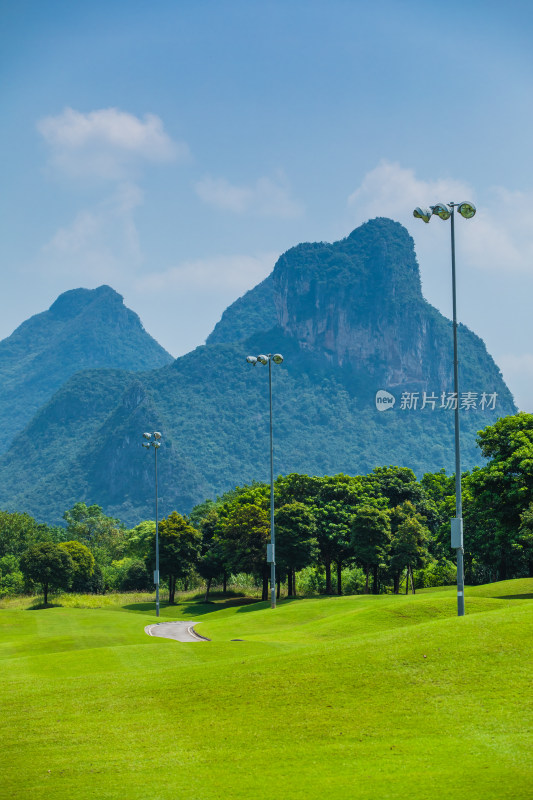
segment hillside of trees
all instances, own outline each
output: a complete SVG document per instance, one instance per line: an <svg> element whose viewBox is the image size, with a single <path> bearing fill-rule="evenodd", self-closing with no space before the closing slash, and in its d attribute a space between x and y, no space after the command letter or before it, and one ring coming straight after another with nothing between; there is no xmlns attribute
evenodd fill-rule
<svg viewBox="0 0 533 800"><path fill-rule="evenodd" d="M443 470L426 474L420 479L407 467L383 466L359 477L342 474L320 477L297 473L278 477L274 484L278 593L293 597L298 592L327 594L414 591L418 588L455 582L454 552L450 548L450 518L455 514L455 480ZM0 596L41 590L47 602L49 594L63 589L78 592L151 591L155 548L155 522L145 519L130 529L105 514L99 506L79 502L64 513L63 526L41 525L25 513L0 511ZM533 415L522 413L502 418L479 433L478 442L488 464L462 475L465 530L465 582L470 585L533 575ZM177 590L205 586L206 599L213 586L244 585L258 587L264 600L268 595L269 567L266 562L266 545L270 538L270 486L253 481L195 506L188 516L175 510L159 522L160 568L170 604Z"/></svg>
<svg viewBox="0 0 533 800"><path fill-rule="evenodd" d="M175 507L186 513L205 498L215 499L239 483L268 480L269 412L267 371L246 363L246 355L280 352L286 360L273 371L275 470L280 474L362 475L383 464L402 464L420 477L427 472L454 469L453 361L452 324L424 299L413 242L406 229L392 220L375 218L338 242L302 243L282 254L271 276L228 308L205 345L157 369L132 373L130 369L89 369L74 373L38 411L0 459L0 508L25 511L46 523L60 524L62 511L80 501L99 505L130 527L150 514L153 465L141 445L142 431L157 430L163 433L160 464L161 512L167 517ZM458 331L462 452L465 469L484 464L475 438L479 429L516 410L511 394L482 340L462 324ZM109 289L96 305L112 331L116 319L119 330L108 346L120 343L120 353L133 357L135 353L125 347L124 337L137 348L137 340L119 325L122 300ZM70 340L72 351L85 341L80 331L92 330L93 303L75 318L79 337ZM375 397L383 389L397 400L381 414Z"/></svg>
<svg viewBox="0 0 533 800"><path fill-rule="evenodd" d="M144 329L138 316L124 305L123 298L109 286L101 286L96 289L74 289L61 294L49 309L33 316L24 322L8 337L0 341L0 427L3 432L0 442L0 454L6 450L14 438L30 421L35 414L72 375L84 369L97 368L111 368L141 371L156 368L172 362L172 358Z"/></svg>

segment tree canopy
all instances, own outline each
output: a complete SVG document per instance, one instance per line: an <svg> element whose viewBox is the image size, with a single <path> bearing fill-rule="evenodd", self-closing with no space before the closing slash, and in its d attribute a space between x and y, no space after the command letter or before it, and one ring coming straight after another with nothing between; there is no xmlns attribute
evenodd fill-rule
<svg viewBox="0 0 533 800"><path fill-rule="evenodd" d="M201 541L201 534L182 516L176 512L173 512L159 523L159 554L160 572L168 577L169 593L169 603L173 605L175 598L176 581L190 574L200 555ZM151 569L155 569L155 533L154 531L150 552L146 559Z"/></svg>
<svg viewBox="0 0 533 800"><path fill-rule="evenodd" d="M41 585L44 597L44 604L48 604L48 592L56 589L65 589L69 587L74 573L74 565L71 557L68 552L59 545L52 542L43 542L32 546L21 555L20 566L21 570L26 579Z"/></svg>

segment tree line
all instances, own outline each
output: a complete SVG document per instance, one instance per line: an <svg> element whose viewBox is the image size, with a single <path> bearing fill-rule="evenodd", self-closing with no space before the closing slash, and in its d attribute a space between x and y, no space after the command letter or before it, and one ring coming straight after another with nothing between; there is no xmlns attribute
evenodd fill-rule
<svg viewBox="0 0 533 800"><path fill-rule="evenodd" d="M362 476L337 475L319 477L296 473L278 477L275 484L276 569L279 595L283 584L288 597L296 594L297 576L306 575L306 586L328 594L345 592L347 570L350 576L348 591L380 593L455 582L455 569L450 548L450 519L455 513L455 478L441 471L424 475L419 481L409 468L387 465ZM78 503L64 515L64 527L40 525L28 515L0 511L0 594L12 594L40 587L47 603L48 593L59 589L84 592L152 590L155 561L155 522L143 521L131 530L104 514L100 506ZM465 581L470 584L533 575L533 415L522 413L502 418L479 433L477 440L487 464L462 475L465 536ZM266 545L270 540L269 485L256 483L233 489L215 500L206 500L185 516L175 511L159 522L160 570L172 604L177 590L205 581L206 600L214 583L226 589L232 575L247 574L262 589L263 600L268 598L269 567L266 562Z"/></svg>

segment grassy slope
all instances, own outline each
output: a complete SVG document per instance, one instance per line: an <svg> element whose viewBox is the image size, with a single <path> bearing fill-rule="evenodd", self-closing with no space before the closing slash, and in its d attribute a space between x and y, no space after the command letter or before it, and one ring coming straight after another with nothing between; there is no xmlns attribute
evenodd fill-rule
<svg viewBox="0 0 533 800"><path fill-rule="evenodd" d="M532 798L530 686L533 579L468 590L466 618L456 619L454 592L428 592L412 597L350 597L284 602L274 613L264 604L227 608L191 603L163 610L164 619L197 619L199 631L214 641L186 645L145 636L143 626L155 620L148 607L133 602L129 608L18 610L0 610L0 673L5 713L1 716L2 766L1 798L66 799L191 800L267 798L273 796L383 800L406 796L413 800L460 796L495 800Z"/></svg>

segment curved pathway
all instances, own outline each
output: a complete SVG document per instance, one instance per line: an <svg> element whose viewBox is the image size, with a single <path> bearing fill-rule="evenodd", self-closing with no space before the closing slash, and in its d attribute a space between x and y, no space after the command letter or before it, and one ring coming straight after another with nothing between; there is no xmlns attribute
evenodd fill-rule
<svg viewBox="0 0 533 800"><path fill-rule="evenodd" d="M200 635L193 629L194 621L177 621L173 622L164 622L152 624L145 627L145 633L151 636L167 638L182 642L188 642L209 641L207 638Z"/></svg>

